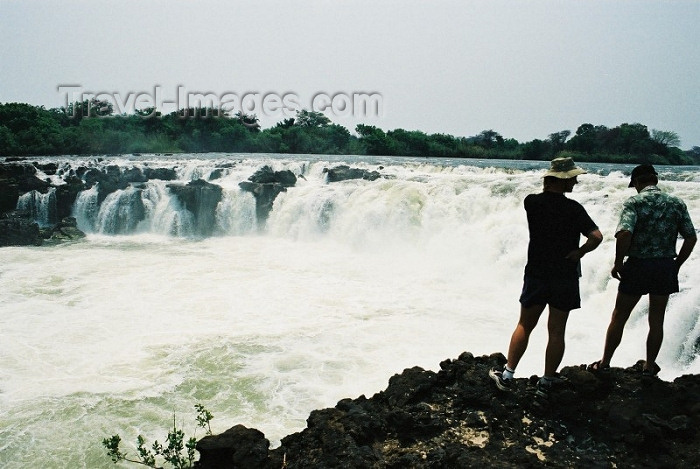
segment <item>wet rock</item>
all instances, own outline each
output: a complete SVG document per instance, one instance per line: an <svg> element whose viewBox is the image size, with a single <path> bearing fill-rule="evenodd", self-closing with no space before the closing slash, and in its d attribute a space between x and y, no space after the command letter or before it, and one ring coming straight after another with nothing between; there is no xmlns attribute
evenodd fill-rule
<svg viewBox="0 0 700 469"><path fill-rule="evenodd" d="M239 187L243 190L252 193L255 198L256 204L256 217L260 226L264 226L265 223L273 207L274 199L282 192L286 192L287 188L281 184L275 183L258 183L247 181L239 182Z"/></svg>
<svg viewBox="0 0 700 469"><path fill-rule="evenodd" d="M66 217L51 228L47 230L44 236L46 239L45 244L52 245L73 241L77 241L86 237L85 233L78 229L76 219L73 217Z"/></svg>
<svg viewBox="0 0 700 469"><path fill-rule="evenodd" d="M41 245L43 241L38 224L34 220L30 218L29 214L16 211L3 213L0 217L0 246L20 246L33 245L37 246Z"/></svg>
<svg viewBox="0 0 700 469"><path fill-rule="evenodd" d="M240 469L272 467L268 454L270 444L262 432L255 429L250 429L242 425L237 425L221 434L206 436L197 442L196 449L200 452L201 456L195 467L202 469L231 468L229 469L242 468Z"/></svg>
<svg viewBox="0 0 700 469"><path fill-rule="evenodd" d="M381 177L380 173L376 171L372 171L356 168L351 168L346 165L340 165L333 168L324 168L323 173L325 173L328 182L336 182L353 179L361 179L373 181Z"/></svg>
<svg viewBox="0 0 700 469"><path fill-rule="evenodd" d="M216 225L216 208L222 197L222 188L219 186L200 179L184 184L171 183L166 186L177 197L184 207L194 215L196 234L202 236L210 236L213 232Z"/></svg>
<svg viewBox="0 0 700 469"><path fill-rule="evenodd" d="M295 185L297 180L296 176L289 170L277 171L273 171L271 167L266 165L258 170L250 177L247 179L251 182L259 184L271 184L275 183L285 187L291 187Z"/></svg>
<svg viewBox="0 0 700 469"><path fill-rule="evenodd" d="M252 193L256 201L256 216L259 226L263 227L273 207L274 201L280 192L286 192L287 188L295 185L297 181L296 177L290 170L278 171L273 171L272 168L266 165L258 170L245 181L239 183L239 187L243 190Z"/></svg>
<svg viewBox="0 0 700 469"><path fill-rule="evenodd" d="M175 170L171 168L155 168L145 167L143 171L144 176L149 179L154 179L168 181L177 180L177 174Z"/></svg>
<svg viewBox="0 0 700 469"><path fill-rule="evenodd" d="M56 187L56 201L57 215L60 220L71 215L74 202L81 191L85 189L85 185L81 179L73 175L65 177L66 184L61 185Z"/></svg>
<svg viewBox="0 0 700 469"><path fill-rule="evenodd" d="M47 193L51 184L36 177L36 169L32 164L26 163L5 163L0 165L0 214L14 210L17 206L17 201L22 194L35 190L41 193Z"/></svg>

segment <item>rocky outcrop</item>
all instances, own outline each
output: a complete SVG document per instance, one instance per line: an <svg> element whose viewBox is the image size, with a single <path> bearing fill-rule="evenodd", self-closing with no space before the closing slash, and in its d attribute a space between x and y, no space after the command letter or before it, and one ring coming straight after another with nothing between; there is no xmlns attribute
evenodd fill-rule
<svg viewBox="0 0 700 469"><path fill-rule="evenodd" d="M44 193L48 191L50 184L36 177L37 170L33 165L21 163L0 164L0 214L12 211L15 209L20 195L35 190L39 192Z"/></svg>
<svg viewBox="0 0 700 469"><path fill-rule="evenodd" d="M0 246L12 246L41 245L43 241L38 224L26 212L12 211L0 215Z"/></svg>
<svg viewBox="0 0 700 469"><path fill-rule="evenodd" d="M73 217L66 217L54 226L45 230L41 230L42 237L45 238L44 244L48 245L59 244L71 241L76 241L86 237L85 233L78 229L76 219Z"/></svg>
<svg viewBox="0 0 700 469"><path fill-rule="evenodd" d="M441 362L439 373L412 367L392 377L387 388L370 398L343 399L333 408L314 411L308 416L306 429L283 438L280 447L266 451L270 443L259 431L237 426L220 435L205 437L196 444L201 456L197 466L201 469L215 468L440 468L492 467L511 468L540 467L567 468L648 467L684 468L700 467L700 375L690 375L668 382L642 376L638 364L627 369L615 368L604 374L592 374L583 366L565 367L560 375L565 379L546 403L533 398L537 377L516 379L513 392L501 393L487 375L489 367L506 362L502 354L478 357L464 352L458 359Z"/></svg>
<svg viewBox="0 0 700 469"><path fill-rule="evenodd" d="M203 236L210 236L213 232L215 226L216 208L222 197L222 188L219 186L200 179L184 184L171 183L166 186L172 193L176 195L184 207L194 215L195 227L198 235Z"/></svg>
<svg viewBox="0 0 700 469"><path fill-rule="evenodd" d="M296 184L297 180L296 176L289 170L279 171L274 171L268 166L264 166L257 171L246 181L239 183L240 188L253 194L256 201L256 216L260 227L264 225L273 207L274 201L279 194L286 191L288 187L292 187Z"/></svg>
<svg viewBox="0 0 700 469"><path fill-rule="evenodd" d="M147 167L143 169L143 175L148 179L155 179L167 181L177 180L177 174L175 170L170 168L153 168Z"/></svg>
<svg viewBox="0 0 700 469"><path fill-rule="evenodd" d="M90 162L88 166L71 167L53 162L32 162L24 158L6 158L0 165L0 216L4 221L0 222L0 245L30 245L41 244L43 239L50 239L52 243L77 239L85 235L69 222L74 204L79 193L96 185L98 206L109 196L117 191L131 187L137 190L120 195L120 201L129 205L129 214L122 226L114 228L113 233L129 232L146 216L139 185L153 179L168 180L178 179L174 168L122 167L115 165L99 166L104 162L101 158ZM201 215L196 222L205 225L213 220L213 208L210 215ZM39 199L45 201L43 208L45 215L37 225ZM203 205L207 205L206 195L196 200ZM17 211L20 197L24 197L20 205L29 209ZM211 223L208 229L202 230L206 236L215 226ZM52 178L41 179L39 171Z"/></svg>
<svg viewBox="0 0 700 469"><path fill-rule="evenodd" d="M361 179L373 181L381 177L380 173L376 171L369 171L364 169L352 168L346 165L340 165L333 168L324 168L323 173L326 173L327 182L336 182L353 179Z"/></svg>

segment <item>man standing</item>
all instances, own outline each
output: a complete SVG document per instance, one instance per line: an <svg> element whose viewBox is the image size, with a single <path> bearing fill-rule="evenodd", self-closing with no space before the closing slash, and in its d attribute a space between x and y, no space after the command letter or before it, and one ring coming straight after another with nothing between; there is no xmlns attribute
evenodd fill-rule
<svg viewBox="0 0 700 469"><path fill-rule="evenodd" d="M625 324L642 295L649 295L649 307L648 316L649 330L646 346L646 361L643 367L644 375L655 376L661 370L656 361L663 339L663 327L665 312L670 294L679 291L678 274L680 267L689 257L697 241L697 235L684 202L679 198L660 191L657 187L658 181L657 173L652 165L645 164L636 167L632 172L629 187L634 187L638 194L627 199L624 203L616 233L616 253L611 275L620 281L616 301L607 333L602 359L590 365L588 370L597 371L609 368L612 357L621 340ZM679 234L684 238L680 251L676 255L676 243Z"/></svg>
<svg viewBox="0 0 700 469"><path fill-rule="evenodd" d="M520 298L521 308L519 321L511 337L506 366L502 369L491 369L488 374L502 391L510 390L515 370L528 345L529 338L546 306L549 305L548 331L548 342L546 350L544 374L537 384L537 395L547 398L556 377L556 371L563 357L565 346L565 330L570 310L580 308L579 278L580 274L580 259L599 245L604 237L581 204L566 197L565 193L572 192L578 176L587 172L576 166L570 157L553 159L549 170L544 174L544 189L542 193L528 195L523 202L527 215L530 238L522 292ZM579 247L581 235L588 239Z"/></svg>

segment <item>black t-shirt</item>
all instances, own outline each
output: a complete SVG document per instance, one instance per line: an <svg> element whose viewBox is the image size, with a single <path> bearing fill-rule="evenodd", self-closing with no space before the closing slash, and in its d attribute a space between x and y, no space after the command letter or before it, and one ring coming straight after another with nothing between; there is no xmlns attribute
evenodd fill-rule
<svg viewBox="0 0 700 469"><path fill-rule="evenodd" d="M566 259L566 255L578 248L581 235L587 236L590 232L598 228L580 203L568 198L563 194L551 192L528 195L524 201L524 205L527 215L530 237L528 252L528 260L525 270L527 274L543 276L555 276L578 277L580 272L579 263Z"/></svg>

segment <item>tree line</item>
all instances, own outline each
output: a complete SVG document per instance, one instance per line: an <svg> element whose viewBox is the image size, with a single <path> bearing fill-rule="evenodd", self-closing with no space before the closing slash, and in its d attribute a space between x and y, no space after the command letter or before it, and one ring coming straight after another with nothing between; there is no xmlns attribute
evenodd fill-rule
<svg viewBox="0 0 700 469"><path fill-rule="evenodd" d="M494 130L485 130L474 136L460 137L441 133L429 134L415 130L394 129L386 131L374 126L358 124L353 135L347 128L333 123L323 113L305 110L298 110L295 117L282 120L272 127L262 130L256 116L240 112L230 115L217 109L191 108L163 114L153 108L137 111L133 114L116 115L110 102L94 100L73 103L65 107L48 109L23 103L0 103L0 155L12 156L203 152L224 152L369 155L463 158L545 160L561 155L573 156L576 161L624 163L681 164L700 164L700 146L687 151L681 150L679 136L673 131L650 130L640 123L624 123L613 128L587 123L580 125L574 133L568 130L552 133L546 138L523 142L504 137Z"/></svg>

